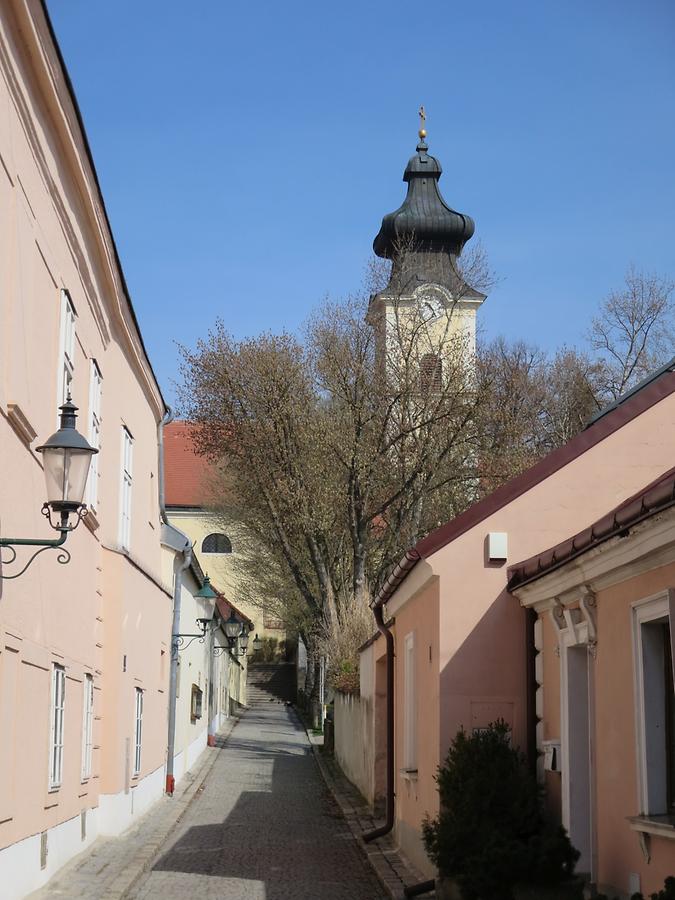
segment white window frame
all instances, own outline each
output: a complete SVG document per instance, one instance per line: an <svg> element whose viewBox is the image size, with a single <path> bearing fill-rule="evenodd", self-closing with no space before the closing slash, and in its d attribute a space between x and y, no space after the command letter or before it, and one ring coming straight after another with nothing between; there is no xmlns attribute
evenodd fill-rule
<svg viewBox="0 0 675 900"><path fill-rule="evenodd" d="M65 691L66 679L64 666L54 663L52 668L50 716L50 743L49 766L49 790L57 790L62 785L65 718Z"/></svg>
<svg viewBox="0 0 675 900"><path fill-rule="evenodd" d="M135 719L134 742L134 762L133 775L136 776L140 774L141 769L142 747L142 730L143 708L143 689L135 687Z"/></svg>
<svg viewBox="0 0 675 900"><path fill-rule="evenodd" d="M654 663L645 657L645 641L649 639L647 625L668 619L670 627L671 653L675 642L675 588L660 593L632 603L635 716L637 745L637 774L639 815L647 816L667 813L667 779L665 753L660 750L658 732L665 727L665 720L660 722L663 712L663 659Z"/></svg>
<svg viewBox="0 0 675 900"><path fill-rule="evenodd" d="M96 450L100 449L101 439L101 409L102 377L101 372L96 360L92 358L90 364L89 411L89 442ZM98 504L99 454L94 453L91 458L87 487L87 501L90 508L96 512Z"/></svg>
<svg viewBox="0 0 675 900"><path fill-rule="evenodd" d="M57 407L61 405L66 401L74 376L75 350L75 324L76 314L72 300L67 290L61 289L61 298L60 329L58 362L59 366Z"/></svg>
<svg viewBox="0 0 675 900"><path fill-rule="evenodd" d="M119 542L122 548L129 551L131 534L131 516L133 481L133 471L132 467L133 457L133 438L126 426L122 426L121 443L121 476L120 499Z"/></svg>
<svg viewBox="0 0 675 900"><path fill-rule="evenodd" d="M417 708L416 685L416 672L415 635L413 631L404 638L404 729L403 768L405 774L413 774L417 772Z"/></svg>
<svg viewBox="0 0 675 900"><path fill-rule="evenodd" d="M83 716L82 739L82 763L81 780L85 781L91 776L92 760L93 709L94 701L94 695L93 676L90 674L85 674L83 685Z"/></svg>

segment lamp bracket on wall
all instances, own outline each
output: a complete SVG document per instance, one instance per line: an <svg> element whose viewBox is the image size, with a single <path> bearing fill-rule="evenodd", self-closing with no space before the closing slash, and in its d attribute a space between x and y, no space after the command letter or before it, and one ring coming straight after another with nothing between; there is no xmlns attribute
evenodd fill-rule
<svg viewBox="0 0 675 900"><path fill-rule="evenodd" d="M0 538L0 550L6 548L9 552L9 558L0 558L2 569L15 563L17 556L17 547L29 546L39 548L30 557L21 570L14 574L8 575L0 574L0 580L12 580L21 576L38 556L46 550L62 548L69 533L74 530L88 513L88 509L85 505L73 510L59 510L60 520L57 525L52 519L52 509L49 504L44 503L41 512L48 520L51 527L60 533L60 537L52 539ZM61 549L57 556L57 563L64 565L70 561L71 555L68 550ZM76 520L74 524L70 524L69 515L76 515Z"/></svg>
<svg viewBox="0 0 675 900"><path fill-rule="evenodd" d="M21 576L30 566L37 556L46 550L59 548L64 542L60 540L40 546L32 555L23 567L17 573L10 575L0 574L0 580L12 580ZM8 549L11 555L9 559L2 559L2 569L14 563L17 557L17 553L13 545L1 543L0 546ZM71 556L69 551L65 549L61 549L57 556L57 563L66 565L70 560ZM64 541L66 535L64 533Z"/></svg>
<svg viewBox="0 0 675 900"><path fill-rule="evenodd" d="M245 650L241 648L237 649L236 642L232 645L215 645L213 648L213 655L218 656L222 655L227 651L235 662L238 656L244 656L246 652Z"/></svg>

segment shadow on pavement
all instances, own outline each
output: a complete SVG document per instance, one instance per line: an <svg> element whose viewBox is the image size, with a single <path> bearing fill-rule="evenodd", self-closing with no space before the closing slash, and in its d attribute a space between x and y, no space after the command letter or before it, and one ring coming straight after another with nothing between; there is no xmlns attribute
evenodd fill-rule
<svg viewBox="0 0 675 900"><path fill-rule="evenodd" d="M153 867L153 871L176 872L264 882L266 900L354 900L376 900L383 895L345 823L338 808L326 790L306 745L290 740L279 740L279 728L286 726L276 717L269 716L265 721L276 729L267 741L264 728L259 740L232 736L226 745L228 766L223 777L227 778L230 759L233 779L250 777L256 760L274 760L265 788L259 791L245 790L239 796L229 815L221 822L191 826ZM196 801L195 814L207 818L217 818L217 784L208 780L202 794ZM243 760L249 761L237 774ZM293 715L287 725L295 724Z"/></svg>

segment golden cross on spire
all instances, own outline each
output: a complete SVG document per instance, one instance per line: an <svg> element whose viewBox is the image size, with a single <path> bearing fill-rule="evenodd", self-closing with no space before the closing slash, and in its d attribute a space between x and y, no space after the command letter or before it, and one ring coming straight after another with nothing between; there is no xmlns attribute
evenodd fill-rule
<svg viewBox="0 0 675 900"><path fill-rule="evenodd" d="M423 104L419 109L418 113L420 120L419 138L422 140L427 136L426 127L425 129L426 119L426 112Z"/></svg>

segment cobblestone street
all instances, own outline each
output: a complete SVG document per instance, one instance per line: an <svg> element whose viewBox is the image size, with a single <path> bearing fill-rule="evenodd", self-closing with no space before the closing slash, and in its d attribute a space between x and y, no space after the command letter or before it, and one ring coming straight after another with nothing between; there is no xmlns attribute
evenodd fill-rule
<svg viewBox="0 0 675 900"><path fill-rule="evenodd" d="M249 709L222 749L204 784L171 835L165 851L128 895L136 900L170 900L174 898L240 900L378 900L386 895L369 867L320 776L305 732L291 710L281 703L272 702Z"/></svg>

